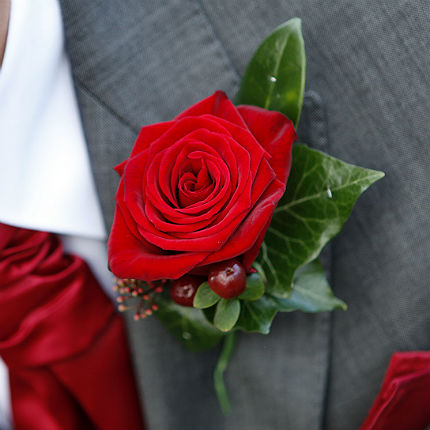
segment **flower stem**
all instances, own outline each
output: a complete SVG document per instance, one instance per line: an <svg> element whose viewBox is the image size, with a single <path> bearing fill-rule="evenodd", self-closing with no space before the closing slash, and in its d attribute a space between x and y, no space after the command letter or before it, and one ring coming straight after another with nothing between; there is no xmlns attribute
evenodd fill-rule
<svg viewBox="0 0 430 430"><path fill-rule="evenodd" d="M213 375L214 379L214 386L217 397L222 411L225 416L231 412L231 407L229 399L224 380L224 373L227 367L235 346L236 332L232 332L226 336L223 345L222 350L220 355Z"/></svg>

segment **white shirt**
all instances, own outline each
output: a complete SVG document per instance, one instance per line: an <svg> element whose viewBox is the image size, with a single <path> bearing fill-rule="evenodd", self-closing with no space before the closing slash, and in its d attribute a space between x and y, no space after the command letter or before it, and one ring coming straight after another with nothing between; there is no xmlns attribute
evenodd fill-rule
<svg viewBox="0 0 430 430"><path fill-rule="evenodd" d="M60 8L57 0L12 0L6 48L0 74L0 222L20 227L54 232L61 234L66 249L85 258L102 285L112 298L112 276L107 269L106 234L99 202L96 192L78 109L69 62L65 52L63 31ZM11 425L9 392L6 366L0 361L0 428L6 428Z"/></svg>

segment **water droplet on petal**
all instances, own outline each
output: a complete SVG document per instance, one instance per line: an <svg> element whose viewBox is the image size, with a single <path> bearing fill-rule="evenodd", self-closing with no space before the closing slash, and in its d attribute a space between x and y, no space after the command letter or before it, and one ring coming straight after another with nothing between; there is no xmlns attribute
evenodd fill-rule
<svg viewBox="0 0 430 430"><path fill-rule="evenodd" d="M330 198L331 200L332 196L333 198L331 190L328 188L327 190L327 194L328 198Z"/></svg>

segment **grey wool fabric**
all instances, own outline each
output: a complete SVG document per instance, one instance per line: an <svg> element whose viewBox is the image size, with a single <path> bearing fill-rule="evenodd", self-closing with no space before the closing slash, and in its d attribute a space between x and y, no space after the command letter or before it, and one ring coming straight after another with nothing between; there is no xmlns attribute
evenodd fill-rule
<svg viewBox="0 0 430 430"><path fill-rule="evenodd" d="M225 418L220 411L212 386L212 373L220 349L196 354L185 351L155 317L139 323L126 321L148 429L181 430L240 429L358 429L377 394L392 352L429 349L430 207L429 100L429 9L427 0L349 0L325 2L314 0L121 0L61 0L66 39L90 155L107 227L111 226L118 178L111 168L127 157L141 126L170 119L190 105L222 88L232 98L249 59L261 41L278 25L295 16L302 17L307 56L307 92L299 132L300 140L349 162L384 171L387 175L360 198L348 223L323 257L335 294L348 303L349 310L316 315L297 313L278 315L270 335L241 335L226 377L234 412Z"/></svg>

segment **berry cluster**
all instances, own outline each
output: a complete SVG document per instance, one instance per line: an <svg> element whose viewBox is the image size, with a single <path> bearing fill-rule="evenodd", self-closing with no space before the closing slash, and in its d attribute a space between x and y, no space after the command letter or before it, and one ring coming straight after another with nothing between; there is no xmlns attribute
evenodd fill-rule
<svg viewBox="0 0 430 430"><path fill-rule="evenodd" d="M237 259L232 259L215 264L210 271L207 280L210 288L219 296L226 299L230 299L238 296L246 289L246 271L243 265ZM206 279L190 275L186 275L173 281L170 290L170 295L173 301L184 306L193 306L193 300L198 288Z"/></svg>
<svg viewBox="0 0 430 430"><path fill-rule="evenodd" d="M118 309L120 312L132 309L136 309L134 319L139 320L145 318L158 309L156 301L156 295L162 293L166 287L170 287L169 291L171 299L178 304L184 306L192 307L194 298L199 286L207 279L203 277L188 274L178 279L169 281L163 280L151 282L147 282L134 279L117 279L113 289L121 294L116 298L119 304ZM215 264L209 273L207 280L210 288L222 298L229 299L239 296L246 289L246 272L244 266L238 261L234 259ZM139 299L131 305L125 305L124 302L132 298Z"/></svg>

